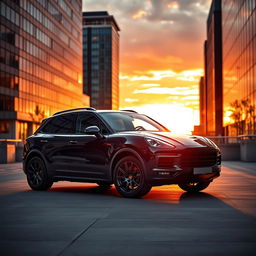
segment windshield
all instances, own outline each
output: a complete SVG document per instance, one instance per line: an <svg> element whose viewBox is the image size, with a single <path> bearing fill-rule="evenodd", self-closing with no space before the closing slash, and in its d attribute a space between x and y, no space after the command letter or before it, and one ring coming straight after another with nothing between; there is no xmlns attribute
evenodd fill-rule
<svg viewBox="0 0 256 256"><path fill-rule="evenodd" d="M131 113L127 112L128 113L114 112L103 112L98 114L110 125L113 130L117 132L124 131L151 131L160 132L167 131L169 130L152 119L144 115L139 114L135 113Z"/></svg>

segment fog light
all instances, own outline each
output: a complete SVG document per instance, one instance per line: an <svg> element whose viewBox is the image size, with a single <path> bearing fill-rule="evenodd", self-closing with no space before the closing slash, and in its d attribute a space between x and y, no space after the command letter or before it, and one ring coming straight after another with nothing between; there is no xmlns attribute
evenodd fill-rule
<svg viewBox="0 0 256 256"><path fill-rule="evenodd" d="M164 171L162 171L157 173L160 175L170 175L170 172Z"/></svg>

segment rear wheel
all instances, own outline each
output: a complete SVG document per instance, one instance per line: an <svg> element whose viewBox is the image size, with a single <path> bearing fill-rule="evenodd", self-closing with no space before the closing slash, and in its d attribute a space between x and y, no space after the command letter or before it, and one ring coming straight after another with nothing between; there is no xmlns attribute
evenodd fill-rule
<svg viewBox="0 0 256 256"><path fill-rule="evenodd" d="M46 190L50 188L52 186L53 182L48 178L46 168L44 163L42 159L38 157L32 157L28 162L26 166L26 170L27 180L30 187L34 190Z"/></svg>
<svg viewBox="0 0 256 256"><path fill-rule="evenodd" d="M198 192L203 190L209 186L210 182L188 182L190 183L186 183L178 184L179 187L184 190L188 192Z"/></svg>
<svg viewBox="0 0 256 256"><path fill-rule="evenodd" d="M119 193L125 197L141 197L148 193L151 189L152 186L146 182L145 175L142 164L141 163L137 158L130 156L129 156L122 158L116 165L114 171L114 183L116 188Z"/></svg>

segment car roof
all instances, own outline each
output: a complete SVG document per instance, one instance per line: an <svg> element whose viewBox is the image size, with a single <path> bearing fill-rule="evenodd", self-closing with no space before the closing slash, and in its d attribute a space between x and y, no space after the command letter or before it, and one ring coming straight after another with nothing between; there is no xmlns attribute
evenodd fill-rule
<svg viewBox="0 0 256 256"><path fill-rule="evenodd" d="M48 120L57 116L60 116L65 114L76 113L83 112L100 113L124 113L137 114L145 116L147 115L137 113L136 111L127 109L121 110L97 110L94 108L89 107L87 108L82 108L70 109L62 111L57 112L51 116L48 117L42 120L42 124L46 122ZM168 130L167 128L155 120L147 116L147 117L151 119L155 122L157 123L166 130Z"/></svg>
<svg viewBox="0 0 256 256"><path fill-rule="evenodd" d="M61 111L55 113L51 116L44 118L43 121L49 119L53 117L58 116L65 114L76 113L84 112L99 113L113 112L114 113L122 113L126 112L131 113L137 113L136 111L132 110L125 110L127 109L121 110L97 110L94 108L89 107L85 108L81 108L69 109Z"/></svg>

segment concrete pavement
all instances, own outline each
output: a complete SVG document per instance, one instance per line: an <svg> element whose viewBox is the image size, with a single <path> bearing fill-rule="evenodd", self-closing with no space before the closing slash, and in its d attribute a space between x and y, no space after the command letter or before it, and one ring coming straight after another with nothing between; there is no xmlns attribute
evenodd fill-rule
<svg viewBox="0 0 256 256"><path fill-rule="evenodd" d="M166 255L205 255L233 255L255 255L256 245L256 163L232 162L224 162L221 177L215 180L203 193L191 194L185 193L175 185L158 187L154 187L148 195L141 199L128 199L120 197L113 186L110 190L101 190L96 184L61 182L54 184L51 190L45 192L31 191L26 183L25 176L22 172L20 163L5 165L0 165L0 255L7 255Z"/></svg>

